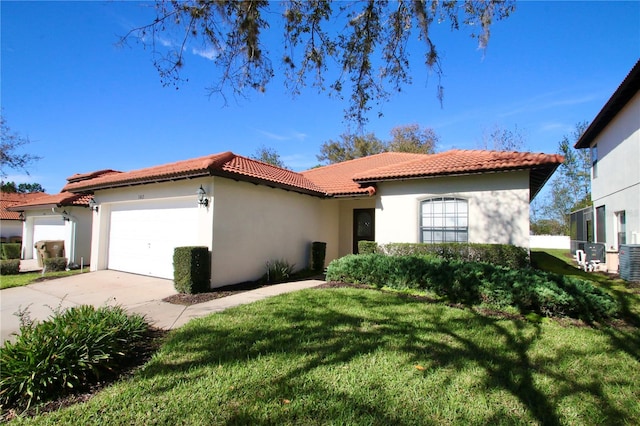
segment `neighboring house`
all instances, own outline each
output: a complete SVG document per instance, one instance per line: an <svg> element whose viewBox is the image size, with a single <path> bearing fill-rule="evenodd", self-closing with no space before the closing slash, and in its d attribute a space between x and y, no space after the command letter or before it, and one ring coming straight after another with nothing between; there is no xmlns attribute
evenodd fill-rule
<svg viewBox="0 0 640 426"><path fill-rule="evenodd" d="M580 139L576 142L575 148L591 150L592 162L591 176L592 210L575 212L576 219L580 214L583 220L576 225L587 230L583 233L593 242L605 244L608 251L614 258L620 244L640 244L640 63L640 59L595 118ZM614 264L609 265L609 269L617 269L617 263L614 259Z"/></svg>
<svg viewBox="0 0 640 426"><path fill-rule="evenodd" d="M9 211L8 208L21 203L27 202L46 195L44 192L26 193L14 193L0 192L0 242L21 242L22 240L23 224L20 212Z"/></svg>
<svg viewBox="0 0 640 426"><path fill-rule="evenodd" d="M47 195L13 205L8 209L17 215L22 213L23 219L22 223L23 228L22 253L23 259L35 259L37 255L34 245L37 241L48 240L64 241L65 256L71 264L89 264L91 253L92 220L93 216L89 206L90 194L76 194L62 190L59 194ZM84 175L75 175L67 179L68 184L114 172L110 170L104 170Z"/></svg>
<svg viewBox="0 0 640 426"><path fill-rule="evenodd" d="M327 242L327 261L357 251L357 241L365 239L380 242L428 242L449 241L510 244L529 247L529 203L563 160L559 155L505 152L455 150L437 154L384 153L298 173L227 152L129 172L114 172L70 181L62 190L78 194L93 194L95 201L91 255L91 270L111 269L166 278L173 278L172 256L175 246L207 246L211 252L211 286L216 287L259 278L264 272L267 260L285 259L300 269L309 265L311 241Z"/></svg>

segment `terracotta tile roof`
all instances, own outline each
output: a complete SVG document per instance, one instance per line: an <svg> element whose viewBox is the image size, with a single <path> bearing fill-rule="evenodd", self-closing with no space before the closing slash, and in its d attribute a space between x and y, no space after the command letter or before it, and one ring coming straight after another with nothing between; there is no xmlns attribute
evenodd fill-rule
<svg viewBox="0 0 640 426"><path fill-rule="evenodd" d="M9 211L7 209L18 204L31 201L48 195L42 192L21 194L23 193L12 193L0 192L0 219L5 220L20 220L19 213L18 211Z"/></svg>
<svg viewBox="0 0 640 426"><path fill-rule="evenodd" d="M12 205L9 209L11 211L16 212L48 206L88 206L88 202L92 195L84 194L74 194L70 192L63 191L62 193L50 195L46 194L43 196L39 197Z"/></svg>
<svg viewBox="0 0 640 426"><path fill-rule="evenodd" d="M209 175L208 169L231 155L234 155L229 152L187 160L126 172L120 172L105 174L92 178L80 180L75 179L67 184L63 189L67 191L90 191L96 189L101 189L155 182L182 178L186 178ZM73 176L85 176L90 174L88 174Z"/></svg>
<svg viewBox="0 0 640 426"><path fill-rule="evenodd" d="M105 170L100 170L92 172L79 174L75 174L67 178L68 183L73 183L90 179L105 175L112 174L123 173L115 170L107 169L103 169Z"/></svg>
<svg viewBox="0 0 640 426"><path fill-rule="evenodd" d="M206 176L220 176L280 187L300 192L318 195L324 195L324 191L299 173L279 168L259 161L236 155L230 152L211 155L127 172L116 172L106 173L96 177L70 181L62 190L77 192L84 192L110 188Z"/></svg>
<svg viewBox="0 0 640 426"><path fill-rule="evenodd" d="M360 194L365 195L371 194L366 185L361 185L353 180L353 176L375 169L401 164L415 160L424 158L425 154L418 154L391 152L387 152L340 163L333 164L308 170L301 173L304 176L322 188L329 194L335 196L356 195Z"/></svg>
<svg viewBox="0 0 640 426"><path fill-rule="evenodd" d="M375 191L370 185L386 180L421 178L526 169L531 170L530 176L531 200L535 196L560 163L564 160L562 156L555 154L544 154L513 152L470 150L452 150L446 152L428 155L422 154L384 153L310 170L302 173L306 177L323 188L331 195L343 195L370 194Z"/></svg>
<svg viewBox="0 0 640 426"><path fill-rule="evenodd" d="M523 169L529 169L535 166L551 163L558 164L563 161L563 157L556 154L538 154L523 152L489 151L481 150L453 150L430 155L424 155L414 160L398 164L372 169L353 175L354 182L369 182L394 179L425 177L463 174Z"/></svg>
<svg viewBox="0 0 640 426"><path fill-rule="evenodd" d="M470 150L453 150L442 153L429 155L421 154L388 152L321 167L298 173L255 160L227 152L126 172L107 170L71 176L62 191L85 193L96 190L205 176L218 176L267 185L319 196L343 196L374 195L376 182L395 179L406 179L526 169L530 170L531 197L533 198L564 158L558 155L528 153Z"/></svg>
<svg viewBox="0 0 640 426"><path fill-rule="evenodd" d="M283 185L291 189L301 189L319 195L325 195L325 190L307 178L302 174L244 157L235 155L231 160L224 163L221 168L222 171L234 175L240 175L246 178L253 178L260 181L276 183Z"/></svg>

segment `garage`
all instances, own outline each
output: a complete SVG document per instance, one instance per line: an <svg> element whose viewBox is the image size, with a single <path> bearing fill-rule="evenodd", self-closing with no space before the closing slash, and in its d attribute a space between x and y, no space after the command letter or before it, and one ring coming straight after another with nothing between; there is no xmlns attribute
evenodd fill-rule
<svg viewBox="0 0 640 426"><path fill-rule="evenodd" d="M51 217L34 217L33 236L33 243L44 240L65 240L65 222L63 221L61 216L55 216Z"/></svg>
<svg viewBox="0 0 640 426"><path fill-rule="evenodd" d="M115 204L111 206L109 229L109 239L107 268L120 271L169 279L173 279L173 253L175 247L198 245L198 209L192 197L178 200Z"/></svg>

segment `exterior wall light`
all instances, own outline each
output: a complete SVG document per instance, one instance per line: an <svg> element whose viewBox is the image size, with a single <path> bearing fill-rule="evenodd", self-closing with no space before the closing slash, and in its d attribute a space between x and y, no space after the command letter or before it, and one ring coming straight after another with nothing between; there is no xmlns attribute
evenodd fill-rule
<svg viewBox="0 0 640 426"><path fill-rule="evenodd" d="M24 222L26 219L25 215L23 211L22 210L19 214L19 219Z"/></svg>
<svg viewBox="0 0 640 426"><path fill-rule="evenodd" d="M98 212L99 208L97 204L97 203L93 197L89 200L89 208L93 211Z"/></svg>
<svg viewBox="0 0 640 426"><path fill-rule="evenodd" d="M208 198L206 198L206 193L202 186L203 185L201 185L197 192L197 195L198 205L207 207L209 202Z"/></svg>
<svg viewBox="0 0 640 426"><path fill-rule="evenodd" d="M62 213L62 217L64 222L66 222L70 221L70 218L68 217L68 213L65 209Z"/></svg>

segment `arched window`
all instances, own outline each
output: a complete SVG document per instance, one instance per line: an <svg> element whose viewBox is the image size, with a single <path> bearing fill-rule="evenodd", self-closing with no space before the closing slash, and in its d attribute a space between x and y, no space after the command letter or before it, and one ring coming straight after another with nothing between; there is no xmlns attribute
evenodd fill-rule
<svg viewBox="0 0 640 426"><path fill-rule="evenodd" d="M426 243L455 242L468 242L468 202L464 199L449 197L437 197L425 200L421 202L421 242Z"/></svg>

